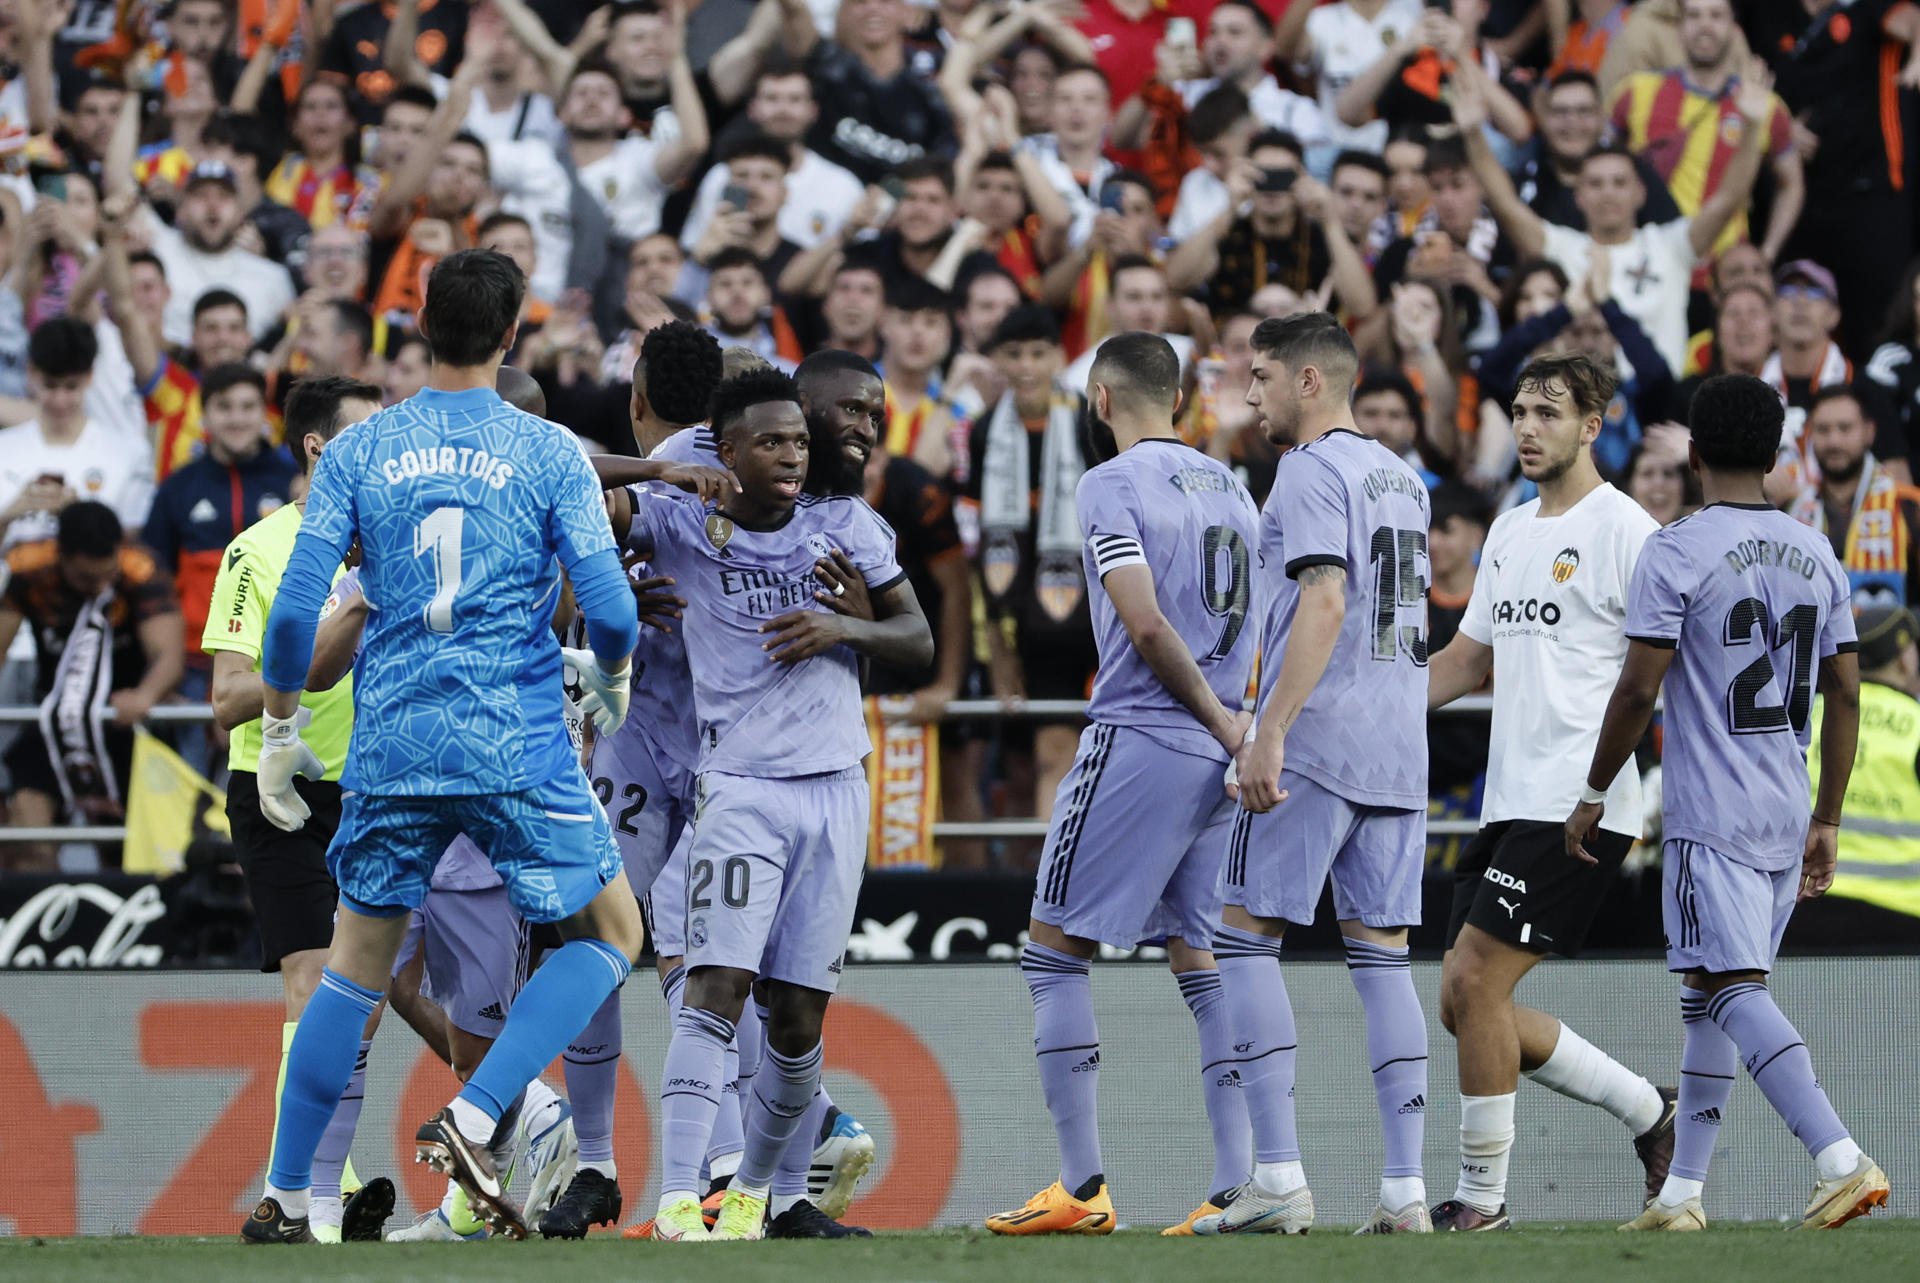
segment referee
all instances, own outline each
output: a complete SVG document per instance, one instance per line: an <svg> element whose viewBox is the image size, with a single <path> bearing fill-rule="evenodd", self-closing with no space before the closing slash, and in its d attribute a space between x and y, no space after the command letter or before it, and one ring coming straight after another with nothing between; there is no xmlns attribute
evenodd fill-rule
<svg viewBox="0 0 1920 1283"><path fill-rule="evenodd" d="M216 578L202 644L213 661L211 700L216 722L231 733L227 811L231 834L246 880L262 946L262 971L281 973L286 1005L282 1062L275 1103L286 1078L285 1053L329 954L337 892L326 862L327 847L340 821L342 798L339 782L354 722L351 679L303 696L304 738L327 767L321 780L296 779L296 788L313 813L304 828L288 833L267 822L260 809L256 775L262 744L263 683L259 670L267 618L302 521L304 501L283 506L240 534L225 548ZM370 416L382 405L378 387L346 378L324 377L296 383L285 407L286 438L308 475L326 444L346 427ZM326 1139L338 1142L331 1210L316 1202L311 1225L316 1238L338 1241L342 1231L338 1184L357 1117L362 1078L356 1074ZM373 1238L392 1207L391 1182L373 1181L361 1203L374 1218ZM315 665L330 664L324 631L315 654ZM316 1171L316 1194L321 1194L322 1169Z"/></svg>

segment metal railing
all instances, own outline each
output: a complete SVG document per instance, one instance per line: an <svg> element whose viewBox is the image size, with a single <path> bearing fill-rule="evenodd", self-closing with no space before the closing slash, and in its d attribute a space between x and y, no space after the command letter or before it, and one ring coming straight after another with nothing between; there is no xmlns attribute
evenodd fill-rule
<svg viewBox="0 0 1920 1283"><path fill-rule="evenodd" d="M994 699L955 700L946 705L946 721L1026 721L1084 717L1088 702L1080 700L1040 700L1004 702ZM1049 823L1037 818L974 821L940 821L933 825L934 838L980 839L1045 837ZM32 842L117 842L125 839L125 826L0 826L0 844ZM158 724L194 724L212 721L212 708L205 704L156 705L144 720ZM1470 836L1480 828L1476 819L1430 819L1426 828L1430 837ZM1468 695L1433 713L1440 716L1491 713L1493 705L1491 695ZM0 724L30 724L39 720L38 706L0 706Z"/></svg>

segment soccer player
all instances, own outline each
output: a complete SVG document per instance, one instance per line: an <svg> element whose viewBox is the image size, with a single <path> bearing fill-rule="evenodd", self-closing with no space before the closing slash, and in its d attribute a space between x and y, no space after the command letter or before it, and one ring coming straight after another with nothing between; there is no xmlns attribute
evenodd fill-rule
<svg viewBox="0 0 1920 1283"><path fill-rule="evenodd" d="M641 921L605 816L572 754L561 717L561 657L548 625L565 564L595 657L581 672L587 713L608 733L624 719L636 615L591 467L560 428L508 407L494 391L496 370L515 339L525 280L508 258L484 250L453 253L433 267L419 319L434 356L428 387L336 444L316 470L308 510L266 629L261 811L282 830L297 831L310 814L292 779L323 770L295 724L317 618L335 569L357 537L373 613L357 673L358 720L342 785L348 796L328 858L341 892L330 958L294 1038L266 1194L242 1230L246 1242L306 1242L312 1152L352 1071L358 1030L381 998L411 910L422 902L433 866L456 834L466 832L486 849L522 918L558 924L566 940L522 989L497 1040L457 1097L417 1131L418 1155L462 1185L478 1215L514 1239L526 1235L488 1151L505 1110L626 976L641 946Z"/></svg>
<svg viewBox="0 0 1920 1283"><path fill-rule="evenodd" d="M1061 1178L1017 1209L987 1217L986 1228L1001 1234L1110 1234L1117 1220L1103 1173L1096 1102L1101 1052L1090 986L1090 962L1101 942L1128 949L1164 937L1170 966L1199 1027L1206 1101L1217 1147L1212 1196L1186 1224L1225 1206L1251 1166L1245 1106L1228 1068L1236 1053L1210 945L1220 910L1220 873L1235 809L1218 785L1251 720L1239 707L1253 669L1259 634L1252 569L1260 522L1257 505L1227 467L1181 443L1171 426L1181 398L1180 363L1171 346L1157 334L1133 331L1106 339L1088 373L1086 394L1099 434L1110 429L1115 454L1081 476L1075 494L1099 663L1078 756L1061 785L1039 869L1021 967L1034 1004L1036 1063L1061 1152Z"/></svg>
<svg viewBox="0 0 1920 1283"><path fill-rule="evenodd" d="M1592 847L1599 863L1589 867L1564 858L1563 817L1575 800L1571 775L1590 759L1609 693L1625 656L1628 583L1642 546L1658 523L1639 505L1601 478L1591 453L1618 381L1612 370L1582 355L1539 357L1520 372L1512 419L1523 475L1539 487L1539 497L1499 517L1490 530L1458 634L1430 662L1427 706L1436 708L1480 687L1490 672L1498 669L1480 833L1459 854L1442 976L1441 1019L1456 1038L1461 1088L1461 1168L1456 1193L1431 1211L1436 1231L1508 1229L1505 1189L1519 1073L1566 1096L1606 1109L1627 1127L1646 1172L1645 1202L1659 1190L1673 1151L1673 1092L1662 1092L1546 1013L1514 1004L1514 988L1549 952L1574 957L1641 826L1639 773L1629 762L1609 784L1609 817Z"/></svg>
<svg viewBox="0 0 1920 1283"><path fill-rule="evenodd" d="M859 700L857 662L860 653L902 664L928 663L933 641L910 585L892 559L893 533L857 497L803 498L810 434L792 380L774 370L755 370L722 382L709 408L721 460L736 475L740 491L714 508L657 494L636 495L628 545L687 593L686 639L697 714L699 818L688 863L687 984L668 1053L662 1122L663 1190L654 1237L666 1241L709 1238L697 1192L698 1171L722 1099L716 1086L751 984L761 976L769 1010L765 1056L747 1109L745 1152L723 1201L713 1239L762 1238L774 1168L819 1085L821 1020L838 979L865 859L869 798L861 761L870 750ZM854 619L821 607L816 565L838 548L848 556L870 594L877 620ZM776 1220L803 1201L790 1195L773 1200Z"/></svg>
<svg viewBox="0 0 1920 1283"><path fill-rule="evenodd" d="M1215 946L1229 1013L1255 1144L1254 1173L1221 1218L1196 1222L1196 1231L1305 1233L1315 1215L1297 1140L1293 1103L1297 1034L1278 960L1287 924L1309 924L1329 876L1349 971L1364 1006L1372 1076L1386 1144L1380 1202L1361 1233L1429 1231L1421 1161L1426 1087L1427 1031L1408 963L1407 928L1419 921L1427 798L1425 597L1432 576L1425 549L1431 509L1426 487L1408 464L1355 429L1349 405L1358 362L1350 337L1332 316L1319 312L1263 322L1254 330L1250 402L1271 443L1294 443L1282 456L1261 522L1260 566L1273 582L1272 606L1265 619L1259 721L1235 756L1235 789L1243 807L1227 857L1225 907Z"/></svg>
<svg viewBox="0 0 1920 1283"><path fill-rule="evenodd" d="M1859 680L1849 582L1824 536L1771 507L1762 485L1779 452L1785 410L1772 386L1749 375L1723 375L1704 382L1691 404L1690 463L1701 479L1705 508L1650 535L1632 577L1627 615L1628 653L1605 716L1578 804L1565 823L1565 850L1594 864L1595 831L1608 809L1610 786L1639 742L1665 683L1662 908L1670 969L1680 974L1684 1041L1673 1166L1658 1195L1625 1230L1700 1230L1706 1225L1701 1199L1715 1140L1741 1064L1812 1157L1817 1175L1800 1228L1834 1228L1888 1201L1888 1177L1853 1141L1817 1080L1806 1042L1777 1006L1765 982L1794 905L1825 893L1834 878L1840 810L1856 751ZM1809 806L1806 759L1816 670L1824 707L1819 794Z"/></svg>
<svg viewBox="0 0 1920 1283"><path fill-rule="evenodd" d="M340 780L353 723L352 683L319 683L300 702L311 718L305 735L323 768L295 785L311 813L308 825L290 833L267 822L260 811L257 781L265 690L259 666L268 618L307 506L300 501L282 507L238 535L225 549L214 585L201 646L213 659L211 701L216 721L231 733L228 819L261 939L263 972L280 972L287 1013L275 1109L287 1078L287 1058L300 1015L318 986L333 933L337 891L326 860L327 845L338 826L342 802ZM341 1180L360 1112L367 1054L378 1016L367 1017L350 1078L315 1153L309 1232L321 1242L377 1237L395 1197L391 1181L376 1177L356 1200L352 1224L342 1219ZM381 408L377 387L330 376L294 384L286 403L287 434L303 472L309 472L338 433ZM316 669L339 659L324 649L314 657Z"/></svg>

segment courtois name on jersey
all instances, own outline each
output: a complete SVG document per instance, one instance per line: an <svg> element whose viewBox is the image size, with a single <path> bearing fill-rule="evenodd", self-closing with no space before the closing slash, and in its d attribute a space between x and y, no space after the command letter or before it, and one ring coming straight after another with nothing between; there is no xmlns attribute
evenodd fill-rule
<svg viewBox="0 0 1920 1283"><path fill-rule="evenodd" d="M683 624L699 724L700 770L764 778L788 778L839 770L859 763L870 750L859 693L857 655L844 645L792 664L772 662L761 625L794 610L826 610L813 596L821 586L813 567L836 547L847 555L876 595L905 577L896 562L894 532L862 499L801 497L786 523L768 532L746 529L679 492L638 492L628 545L648 557L657 573L670 575L689 604Z"/></svg>
<svg viewBox="0 0 1920 1283"><path fill-rule="evenodd" d="M1629 638L1676 649L1664 686L1664 836L1706 844L1733 861L1768 870L1788 869L1801 859L1811 810L1806 759L1811 711L1820 661L1856 645L1849 582L1824 535L1767 506L1716 503L1649 536L1632 579L1627 622Z"/></svg>
<svg viewBox="0 0 1920 1283"><path fill-rule="evenodd" d="M1241 707L1259 643L1259 617L1251 562L1259 536L1259 512L1250 495L1226 466L1175 440L1146 440L1084 474L1075 501L1085 537L1084 555L1099 664L1088 715L1095 721L1135 727L1173 748L1226 761L1227 753L1166 688L1134 646L1103 584L1107 573L1132 564L1150 568L1160 610L1196 660L1214 693L1229 710Z"/></svg>
<svg viewBox="0 0 1920 1283"><path fill-rule="evenodd" d="M1287 736L1285 764L1352 802L1424 810L1427 805L1425 596L1432 577L1427 548L1431 504L1425 485L1406 463L1384 447L1352 430L1340 428L1283 454L1261 519L1261 569L1273 589L1263 638L1262 702L1269 697L1282 663L1300 597L1298 576L1317 566L1336 566L1346 574L1346 605L1343 626L1323 676Z"/></svg>
<svg viewBox="0 0 1920 1283"><path fill-rule="evenodd" d="M695 704L687 656L684 623L675 621L672 632L642 626L634 655L632 698L628 719L616 734L642 736L683 767L692 770L699 761L695 722L687 713ZM650 459L676 463L720 467L708 428L685 428L659 444L649 455ZM659 574L652 566L642 566L633 572L641 578ZM657 484L638 489L671 494L670 488ZM686 596L681 585L669 591Z"/></svg>
<svg viewBox="0 0 1920 1283"><path fill-rule="evenodd" d="M472 795L517 790L557 776L572 758L563 719L560 653L550 625L564 563L584 600L588 579L619 571L595 474L565 429L510 407L489 389L450 393L427 390L356 425L329 446L316 469L299 542L316 541L336 563L357 535L362 553L360 581L371 610L365 643L356 664L357 719L343 788L375 795Z"/></svg>

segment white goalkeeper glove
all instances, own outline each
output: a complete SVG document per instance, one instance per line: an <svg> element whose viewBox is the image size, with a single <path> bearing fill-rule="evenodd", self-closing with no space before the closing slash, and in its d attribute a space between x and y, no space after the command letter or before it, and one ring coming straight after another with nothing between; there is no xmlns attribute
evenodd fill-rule
<svg viewBox="0 0 1920 1283"><path fill-rule="evenodd" d="M583 692L580 702L581 712L591 718L600 735L610 735L624 722L629 708L631 664L624 665L619 672L607 672L592 651L587 649L561 648L562 662L579 681Z"/></svg>
<svg viewBox="0 0 1920 1283"><path fill-rule="evenodd" d="M268 821L284 831L299 831L310 816L310 807L295 789L294 776L321 779L325 772L324 764L299 735L298 716L282 720L267 713L263 718L263 745L258 764L257 783L261 811Z"/></svg>

